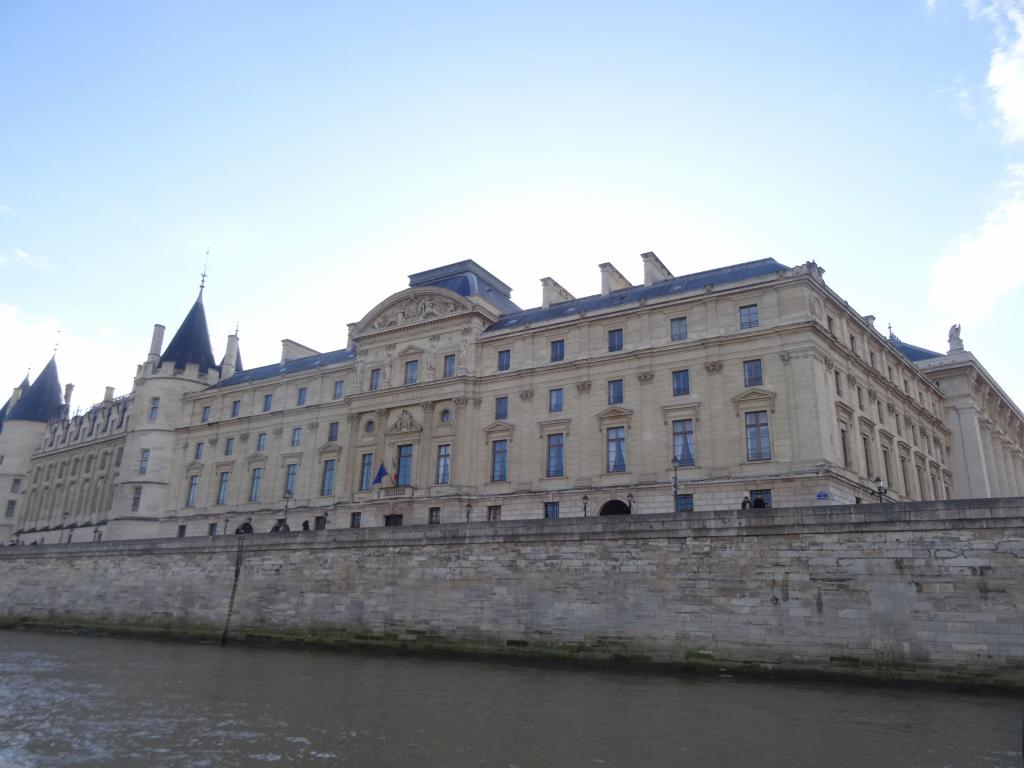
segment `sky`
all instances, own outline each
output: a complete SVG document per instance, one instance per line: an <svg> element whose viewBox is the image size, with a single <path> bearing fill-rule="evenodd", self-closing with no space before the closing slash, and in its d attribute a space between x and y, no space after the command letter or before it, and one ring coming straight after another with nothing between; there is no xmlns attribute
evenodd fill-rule
<svg viewBox="0 0 1024 768"><path fill-rule="evenodd" d="M529 2L507 3L179 2L0 0L0 393L41 370L55 349L62 383L75 383L73 410L101 401L105 385L127 394L156 322L174 332L195 299L206 262L205 305L216 358L237 325L247 368L277 362L284 337L323 351L345 347L347 328L417 272L470 257L513 287L512 299L525 308L541 304L540 278L550 275L578 297L600 292L599 263L611 260L633 283L642 282L641 252L653 250L676 275L766 257L793 266L813 259L825 269L825 280L857 310L909 342L945 353L949 326L960 323L964 342L1019 406L1024 406L1024 356L1016 352L1024 290L1024 0L859 0L855 2Z"/></svg>

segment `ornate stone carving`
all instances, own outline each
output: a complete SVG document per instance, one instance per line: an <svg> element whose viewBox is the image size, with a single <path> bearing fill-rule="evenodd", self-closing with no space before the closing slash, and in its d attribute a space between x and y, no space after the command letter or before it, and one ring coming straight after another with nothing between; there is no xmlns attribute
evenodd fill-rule
<svg viewBox="0 0 1024 768"><path fill-rule="evenodd" d="M374 414L379 418L385 418L388 414L388 410L383 408L379 408L374 411Z"/></svg>
<svg viewBox="0 0 1024 768"><path fill-rule="evenodd" d="M705 363L705 368L708 373L720 373L723 369L723 363L720 361L713 361Z"/></svg>
<svg viewBox="0 0 1024 768"><path fill-rule="evenodd" d="M831 357L826 357L824 360L825 365L828 370L832 370L834 367L834 362Z"/></svg>
<svg viewBox="0 0 1024 768"><path fill-rule="evenodd" d="M654 371L644 371L638 373L637 376L638 381L642 384L647 384L652 382L654 378Z"/></svg>
<svg viewBox="0 0 1024 768"><path fill-rule="evenodd" d="M319 426L319 422L317 421L312 421L307 424L308 429L312 431L316 431L317 430Z"/></svg>
<svg viewBox="0 0 1024 768"><path fill-rule="evenodd" d="M591 381L585 380L576 383L576 389L578 393L582 394L589 393L591 389Z"/></svg>
<svg viewBox="0 0 1024 768"><path fill-rule="evenodd" d="M857 379L855 375L851 374L847 374L847 382L850 387L857 387Z"/></svg>
<svg viewBox="0 0 1024 768"><path fill-rule="evenodd" d="M955 324L950 328L948 336L949 348L949 353L960 352L964 351L964 345L960 335L961 327L959 324Z"/></svg>
<svg viewBox="0 0 1024 768"><path fill-rule="evenodd" d="M435 406L435 402L424 402L419 404L425 413L430 413L434 410Z"/></svg>
<svg viewBox="0 0 1024 768"><path fill-rule="evenodd" d="M449 298L435 294L421 294L412 296L382 312L372 323L371 327L375 330L383 330L415 322L426 321L455 314L463 310L458 304Z"/></svg>
<svg viewBox="0 0 1024 768"><path fill-rule="evenodd" d="M398 418L392 426L387 429L387 434L391 434L421 431L422 427L416 423L412 416L407 410L403 409Z"/></svg>
<svg viewBox="0 0 1024 768"><path fill-rule="evenodd" d="M784 364L788 364L792 358L792 354L785 351L780 353L779 357Z"/></svg>
<svg viewBox="0 0 1024 768"><path fill-rule="evenodd" d="M452 399L453 405L457 408L463 408L468 406L469 402L468 398L464 397L456 397Z"/></svg>
<svg viewBox="0 0 1024 768"><path fill-rule="evenodd" d="M519 397L524 401L528 401L532 400L534 393L534 389L527 389L519 392Z"/></svg>

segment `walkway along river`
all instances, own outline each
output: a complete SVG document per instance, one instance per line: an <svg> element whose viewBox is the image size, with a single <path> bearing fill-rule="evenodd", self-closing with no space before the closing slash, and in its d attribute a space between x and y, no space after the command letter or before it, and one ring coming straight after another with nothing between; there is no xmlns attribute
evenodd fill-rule
<svg viewBox="0 0 1024 768"><path fill-rule="evenodd" d="M0 631L0 767L71 766L243 766L268 764L462 768L472 766L672 766L790 768L803 766L911 768L1021 766L1021 698L851 686L802 685L453 660L274 649Z"/></svg>

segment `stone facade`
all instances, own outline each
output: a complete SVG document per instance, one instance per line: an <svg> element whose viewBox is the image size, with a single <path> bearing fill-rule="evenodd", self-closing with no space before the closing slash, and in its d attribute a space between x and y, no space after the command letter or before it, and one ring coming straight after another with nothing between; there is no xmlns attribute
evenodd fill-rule
<svg viewBox="0 0 1024 768"><path fill-rule="evenodd" d="M1012 483L980 485L956 463L966 450L949 421L955 410L946 384L910 360L826 284L813 262L790 269L769 259L676 278L654 254L643 254L645 285L633 287L611 264L601 264L602 294L577 300L551 278L543 278L544 306L522 311L511 302L508 286L471 261L412 275L409 288L385 299L350 328L347 347L325 354L285 339L280 364L238 371L238 338L231 337L220 369L191 363L179 368L161 356L163 326L157 327L148 357L137 373L122 435L84 435L74 420L48 426L47 436L29 457L19 448L22 495L12 533L21 542L229 534L246 519L261 533L278 524L340 527L586 516L615 512L649 513L737 509L745 498L779 508L869 501L881 479L892 502L1020 492ZM122 459L105 479L99 507L84 499L84 475L58 476L111 449ZM1018 431L1006 432L1005 473L1017 477L1022 467Z"/></svg>
<svg viewBox="0 0 1024 768"><path fill-rule="evenodd" d="M281 534L277 536L212 537L0 548L0 580L6 587L0 606L0 626L75 628L240 640L281 639L299 643L602 659L623 658L720 669L789 671L1024 687L1024 510L1020 499L698 512L691 514L519 521Z"/></svg>

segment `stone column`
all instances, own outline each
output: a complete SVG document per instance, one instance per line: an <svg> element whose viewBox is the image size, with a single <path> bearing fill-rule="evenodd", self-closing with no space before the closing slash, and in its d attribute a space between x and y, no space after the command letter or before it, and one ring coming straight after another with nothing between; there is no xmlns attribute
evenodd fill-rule
<svg viewBox="0 0 1024 768"><path fill-rule="evenodd" d="M989 482L989 497L996 497L1001 495L998 475L998 471L993 454L993 447L992 436L989 427L991 423L988 419L983 417L980 421L981 440L984 456L984 460L986 472Z"/></svg>
<svg viewBox="0 0 1024 768"><path fill-rule="evenodd" d="M360 478L355 474L358 458L358 432L360 420L360 413L348 413L347 418L347 439L345 443L348 449L344 459L344 482L348 500L353 501L354 493L358 490Z"/></svg>
<svg viewBox="0 0 1024 768"><path fill-rule="evenodd" d="M1014 465L1014 459L1012 451L1012 442L1006 433L1004 432L1001 439L1001 453L1007 477L1007 494L1015 497L1020 496L1022 490L1018 482L1018 478Z"/></svg>
<svg viewBox="0 0 1024 768"><path fill-rule="evenodd" d="M953 448L951 459L954 483L954 498L988 498L992 496L983 445L983 438L977 409L970 400L964 399L947 409L947 422L954 433Z"/></svg>
<svg viewBox="0 0 1024 768"><path fill-rule="evenodd" d="M996 471L998 496L1003 497L1010 495L1007 473L1007 469L1002 450L1002 430L997 426L991 429L992 455Z"/></svg>
<svg viewBox="0 0 1024 768"><path fill-rule="evenodd" d="M420 404L423 414L423 422L419 450L419 456L414 458L415 464L415 473L414 481L417 488L421 489L421 493L430 489L433 480L432 473L434 458L432 448L432 435L434 423L434 416L435 402L425 402Z"/></svg>
<svg viewBox="0 0 1024 768"><path fill-rule="evenodd" d="M470 433L470 414L468 397L457 397L452 400L455 410L454 417L455 423L452 456L451 481L453 486L464 487L469 485L471 466L472 448L469 443Z"/></svg>

